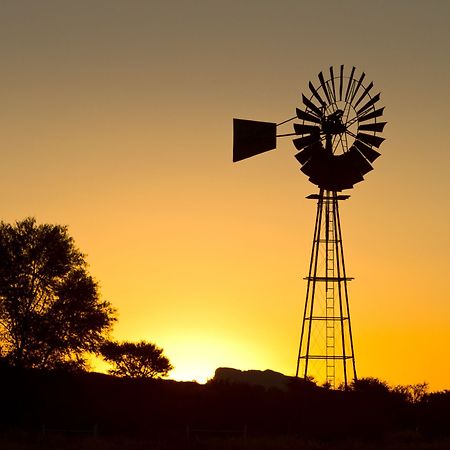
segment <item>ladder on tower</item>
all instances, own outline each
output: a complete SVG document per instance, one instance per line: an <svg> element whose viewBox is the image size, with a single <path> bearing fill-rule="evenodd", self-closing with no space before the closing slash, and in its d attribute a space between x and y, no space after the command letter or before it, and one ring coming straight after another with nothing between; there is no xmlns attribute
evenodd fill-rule
<svg viewBox="0 0 450 450"><path fill-rule="evenodd" d="M326 367L326 382L331 388L335 388L335 370L336 372L335 362L335 276L335 226L333 208L329 199L326 206L325 234L326 242L326 269L325 267L326 285L325 293L326 319L325 323L326 331L326 357L325 361Z"/></svg>

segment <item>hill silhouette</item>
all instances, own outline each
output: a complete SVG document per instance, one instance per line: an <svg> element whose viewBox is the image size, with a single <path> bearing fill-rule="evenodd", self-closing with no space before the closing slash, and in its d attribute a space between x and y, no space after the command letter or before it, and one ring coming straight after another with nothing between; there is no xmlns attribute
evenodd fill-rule
<svg viewBox="0 0 450 450"><path fill-rule="evenodd" d="M248 370L244 371L237 369L221 367L221 368L216 369L213 380L217 382L222 382L244 384L256 386L261 386L267 389L274 388L286 391L289 389L289 385L292 381L293 378L280 373L268 369L263 371L259 370Z"/></svg>

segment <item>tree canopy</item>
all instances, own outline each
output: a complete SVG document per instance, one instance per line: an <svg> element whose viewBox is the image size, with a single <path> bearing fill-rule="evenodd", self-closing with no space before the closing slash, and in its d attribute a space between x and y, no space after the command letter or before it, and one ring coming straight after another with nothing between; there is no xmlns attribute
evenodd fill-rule
<svg viewBox="0 0 450 450"><path fill-rule="evenodd" d="M97 282L88 274L85 257L76 247L73 239L69 234L66 226L46 224L37 224L35 218L27 218L14 224L0 222L0 332L1 356L10 364L21 367L52 368L64 366L85 368L85 352L97 352L112 324L115 320L115 311L109 302L100 299Z"/></svg>
<svg viewBox="0 0 450 450"><path fill-rule="evenodd" d="M154 344L143 341L135 343L126 341L121 343L110 341L102 345L101 350L101 354L106 361L110 363L113 367L109 372L114 375L122 377L133 378L157 378L167 376L168 372L173 369L168 358L163 355L163 350Z"/></svg>

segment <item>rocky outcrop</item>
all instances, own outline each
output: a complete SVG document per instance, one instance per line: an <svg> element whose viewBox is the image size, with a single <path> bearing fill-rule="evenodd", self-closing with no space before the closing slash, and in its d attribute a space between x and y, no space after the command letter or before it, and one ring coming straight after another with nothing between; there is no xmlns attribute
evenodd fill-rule
<svg viewBox="0 0 450 450"><path fill-rule="evenodd" d="M287 390L291 378L281 373L270 370L251 370L243 371L231 368L217 368L213 380L215 381L239 384L255 385L262 386L267 389L272 388L283 390Z"/></svg>

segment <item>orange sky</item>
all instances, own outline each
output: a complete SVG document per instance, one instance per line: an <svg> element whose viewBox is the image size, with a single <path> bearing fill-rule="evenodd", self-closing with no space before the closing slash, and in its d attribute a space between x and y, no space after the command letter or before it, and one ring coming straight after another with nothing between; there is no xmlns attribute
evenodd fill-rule
<svg viewBox="0 0 450 450"><path fill-rule="evenodd" d="M3 221L14 221L33 214L40 221L67 224L101 286L102 294L118 308L120 316L113 335L118 339L147 339L163 347L175 367L173 378L206 380L219 365L245 369L268 369L294 374L315 210L315 203L303 198L316 190L300 172L291 141L282 141L277 150L237 164L231 162L232 117L277 121L292 117L309 80L332 65L358 66L382 93L388 123L381 156L364 182L348 193L353 196L340 207L348 274L355 277L350 286L350 302L359 376L377 376L392 384L428 381L433 389L450 388L450 298L447 280L450 276L449 192L450 140L448 131L450 95L450 3L443 1L335 1L306 2L298 0L195 1L30 1L1 3L0 17L2 174L0 190Z"/></svg>

